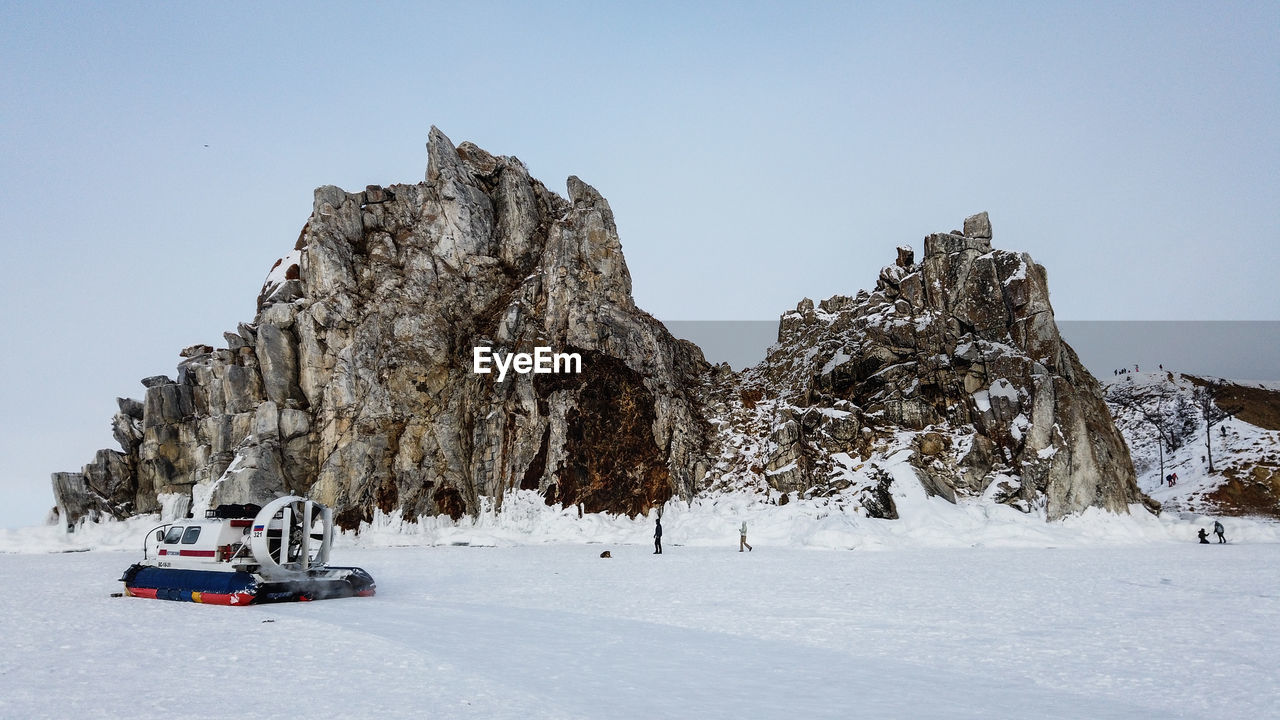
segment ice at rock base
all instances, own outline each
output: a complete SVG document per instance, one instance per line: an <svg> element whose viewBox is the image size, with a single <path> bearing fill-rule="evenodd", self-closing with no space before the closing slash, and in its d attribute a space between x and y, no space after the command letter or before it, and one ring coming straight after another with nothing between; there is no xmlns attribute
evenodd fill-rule
<svg viewBox="0 0 1280 720"><path fill-rule="evenodd" d="M753 540L777 547L841 550L885 550L926 548L1001 547L1016 548L1174 544L1194 541L1197 528L1210 527L1215 517L1191 513L1166 513L1157 517L1135 504L1126 516L1093 508L1057 521L1046 521L1042 508L1027 513L980 498L951 503L939 497L928 497L918 483L894 482L892 494L902 516L897 521L865 517L854 502L844 505L841 497L793 500L778 507L751 493L724 493L696 499L691 503L673 500L665 504L663 519L667 540L689 546L718 547L746 520ZM505 547L550 544L650 544L655 514L633 518L610 514L579 514L576 508L548 507L534 491L511 491L505 496L500 513L487 498L479 515L455 521L443 516L422 517L410 522L397 513L376 513L372 523L362 523L360 533L344 532L337 539L334 549L418 546L460 546ZM36 553L96 550L140 550L143 534L161 521L157 514L120 521L81 523L72 534L50 526L0 531L0 552ZM1231 539L1251 543L1280 543L1280 522L1250 518L1221 518ZM895 473L912 473L904 458L887 469Z"/></svg>

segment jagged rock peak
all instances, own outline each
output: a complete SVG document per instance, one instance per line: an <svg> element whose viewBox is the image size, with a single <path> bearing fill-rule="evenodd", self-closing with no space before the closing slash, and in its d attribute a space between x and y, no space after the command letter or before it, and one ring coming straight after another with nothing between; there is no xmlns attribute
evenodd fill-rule
<svg viewBox="0 0 1280 720"><path fill-rule="evenodd" d="M425 179L429 182L436 182L442 179L452 181L460 179L460 173L466 173L480 178L492 176L505 166L518 167L527 174L527 169L518 158L506 156L496 156L468 141L457 146L441 131L433 125L430 130L427 144L428 158L428 165Z"/></svg>
<svg viewBox="0 0 1280 720"><path fill-rule="evenodd" d="M432 124L429 132L427 145L428 157L428 164L425 178L427 182L436 182L443 177L447 179L454 179L459 163L458 152L451 140L438 128Z"/></svg>
<svg viewBox="0 0 1280 720"><path fill-rule="evenodd" d="M569 176L566 182L569 199L575 206L584 205L597 207L601 206L610 212L607 201L603 197L595 188L584 182L576 176Z"/></svg>
<svg viewBox="0 0 1280 720"><path fill-rule="evenodd" d="M1119 513L1145 498L1137 488L1128 449L1111 420L1097 384L1058 333L1049 299L1046 272L1026 254L990 248L989 220L984 212L965 221L965 234L939 233L926 237L924 258L916 263L909 248L899 247L897 261L881 270L874 291L833 297L816 304L806 299L780 319L778 341L762 364L731 381L740 384L722 392L731 417L739 396L746 426L770 417L770 443L760 463L767 486L777 492L844 496L873 515L895 517L890 491L902 478L890 479L888 457L908 457L925 492L955 502L970 497L1005 503L1028 512L1040 507L1052 519L1096 505ZM744 424L719 425L721 446L743 446ZM753 474L739 465L740 479Z"/></svg>
<svg viewBox="0 0 1280 720"><path fill-rule="evenodd" d="M904 269L914 267L914 250L909 246L904 246L897 247L897 259L896 264Z"/></svg>
<svg viewBox="0 0 1280 720"><path fill-rule="evenodd" d="M113 512L144 512L225 502L260 502L282 493L308 494L336 508L340 523L351 528L379 511L462 516L514 489L537 490L551 503L579 506L587 511L642 512L674 495L689 497L702 474L706 428L693 391L707 366L696 346L677 341L653 318L634 306L628 272L611 210L599 192L574 176L568 180L569 201L550 191L516 158L492 154L468 142L457 146L438 128L430 128L425 182L410 185L370 186L356 193L329 184L315 189L313 210L291 251L267 274L254 320L225 335L226 347L194 345L185 351L176 382L162 375L147 379L141 422L120 415L121 462L102 456L79 476L58 478L54 493L84 492L103 499L97 503L59 502L64 507L111 507ZM477 373L473 360L476 347L497 355L531 351L537 347L581 355L581 373L546 375Z"/></svg>
<svg viewBox="0 0 1280 720"><path fill-rule="evenodd" d="M984 211L968 217L964 220L963 229L963 233L966 237L992 239L992 231L988 213Z"/></svg>

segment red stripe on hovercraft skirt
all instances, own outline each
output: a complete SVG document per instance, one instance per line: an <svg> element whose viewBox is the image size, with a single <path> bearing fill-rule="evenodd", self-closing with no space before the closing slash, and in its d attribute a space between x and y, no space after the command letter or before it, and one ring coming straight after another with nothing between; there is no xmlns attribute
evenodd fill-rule
<svg viewBox="0 0 1280 720"><path fill-rule="evenodd" d="M356 596L361 597L371 597L375 595L375 590L364 590L356 592Z"/></svg>
<svg viewBox="0 0 1280 720"><path fill-rule="evenodd" d="M180 556L191 557L215 557L215 551L211 550L181 550L179 553Z"/></svg>
<svg viewBox="0 0 1280 720"><path fill-rule="evenodd" d="M193 601L205 604L230 605L247 605L252 602L253 596L247 593L234 593L226 594L202 592L204 593L193 593Z"/></svg>
<svg viewBox="0 0 1280 720"><path fill-rule="evenodd" d="M250 605L255 597L249 593L224 593L190 592L190 600L197 603L235 606ZM130 596L151 599L156 599L158 590L154 588L126 588L126 594Z"/></svg>

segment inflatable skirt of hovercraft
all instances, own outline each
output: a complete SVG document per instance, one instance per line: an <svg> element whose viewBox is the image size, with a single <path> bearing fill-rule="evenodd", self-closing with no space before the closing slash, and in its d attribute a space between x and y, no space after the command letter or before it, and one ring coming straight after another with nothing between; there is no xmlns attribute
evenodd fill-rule
<svg viewBox="0 0 1280 720"><path fill-rule="evenodd" d="M375 595L376 586L371 576L360 567L330 568L321 576L293 581L260 583L251 573L162 568L135 564L128 569L122 577L128 596L234 606L274 602L303 601L357 596L367 597Z"/></svg>
<svg viewBox="0 0 1280 720"><path fill-rule="evenodd" d="M128 595L136 597L226 605L247 605L254 601L257 589L255 577L248 573L159 568L133 564L122 577Z"/></svg>

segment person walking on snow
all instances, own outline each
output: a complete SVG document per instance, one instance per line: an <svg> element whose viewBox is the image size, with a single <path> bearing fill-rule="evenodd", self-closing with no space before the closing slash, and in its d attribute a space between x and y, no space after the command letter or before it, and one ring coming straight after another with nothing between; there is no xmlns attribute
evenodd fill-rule
<svg viewBox="0 0 1280 720"><path fill-rule="evenodd" d="M662 532L661 519L657 517L655 526L654 539L655 549L654 554L662 554L662 548L661 544Z"/></svg>
<svg viewBox="0 0 1280 720"><path fill-rule="evenodd" d="M1220 521L1215 520L1214 527L1214 533L1218 538L1218 543L1226 543L1224 532L1224 527Z"/></svg>
<svg viewBox="0 0 1280 720"><path fill-rule="evenodd" d="M747 543L747 524L745 520L743 520L740 529L740 547L739 551L742 553L744 546L748 552L752 550L752 546Z"/></svg>

